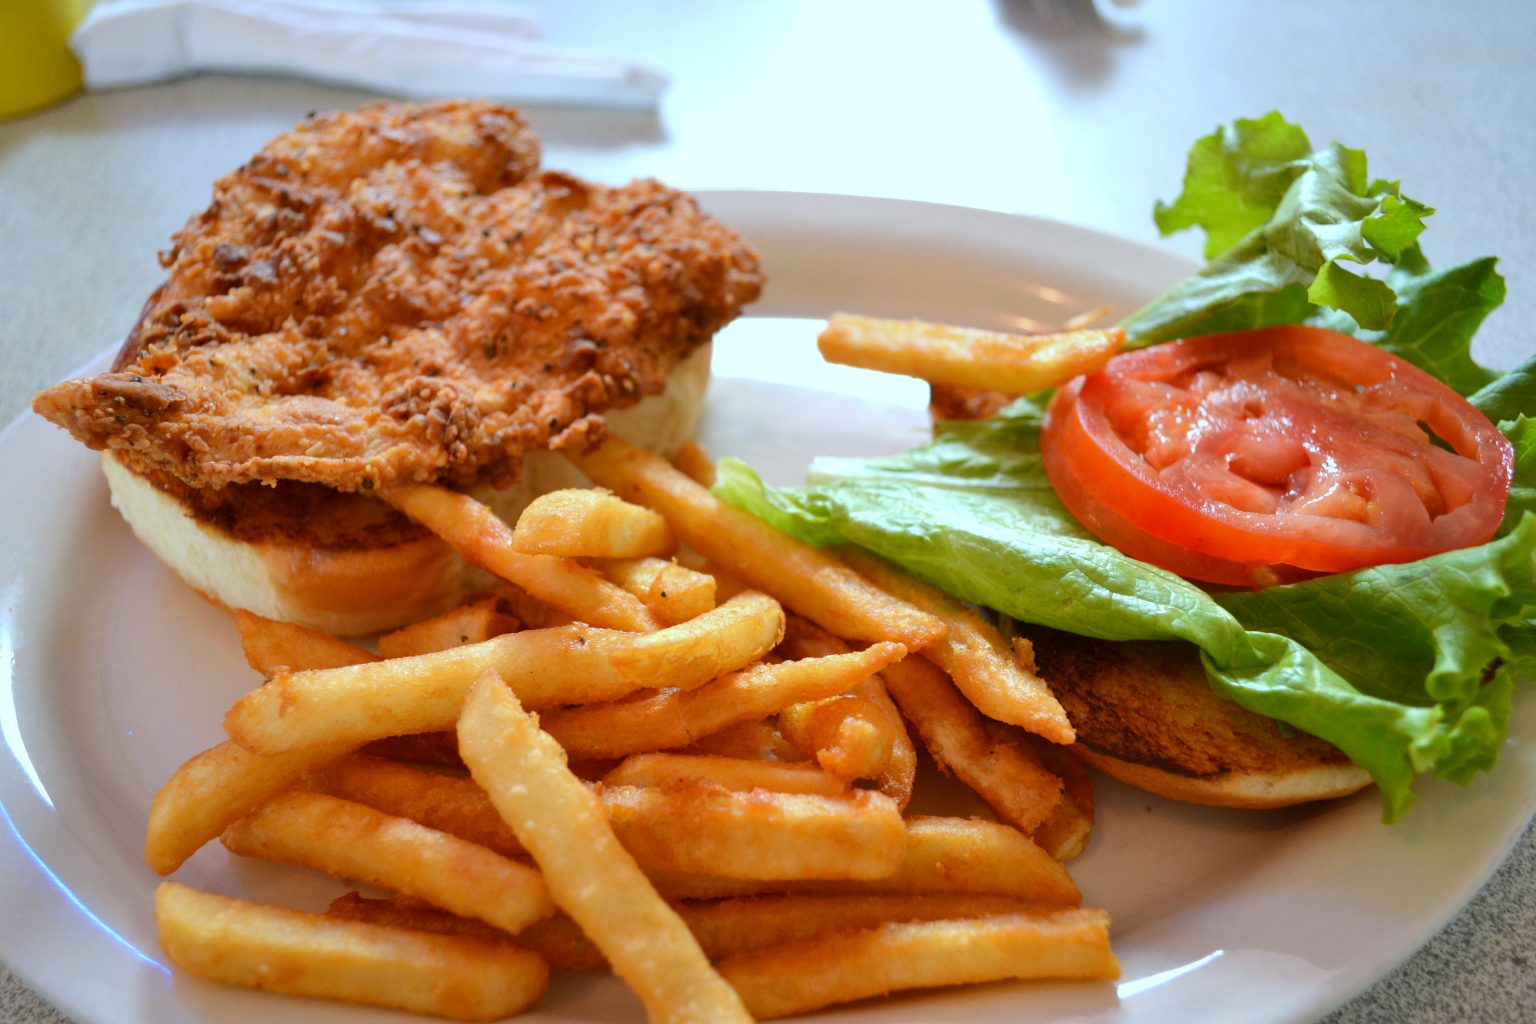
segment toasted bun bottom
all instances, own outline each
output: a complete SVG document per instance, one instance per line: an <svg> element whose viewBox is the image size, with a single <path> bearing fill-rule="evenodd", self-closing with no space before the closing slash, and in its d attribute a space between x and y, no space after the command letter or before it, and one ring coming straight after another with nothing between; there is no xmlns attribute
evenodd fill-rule
<svg viewBox="0 0 1536 1024"><path fill-rule="evenodd" d="M259 509L219 508L216 513L132 468L113 452L106 452L101 461L113 503L141 541L186 582L213 602L341 635L363 635L396 628L446 610L487 579L433 535L404 520L375 500L332 492L315 495L315 488L285 505L284 487L262 489ZM710 346L704 345L676 366L662 391L630 407L605 413L609 429L633 443L669 455L694 433L709 378ZM534 497L553 489L589 486L587 479L559 453L540 451L527 455L520 480L509 489L477 488L474 494L510 523Z"/></svg>
<svg viewBox="0 0 1536 1024"><path fill-rule="evenodd" d="M1278 722L1244 709L1212 690L1193 645L1177 642L1105 642L1048 630L1030 631L1039 670L1063 705L1078 735L1070 750L1089 765L1125 783L1173 799L1207 805L1240 808L1275 808L1347 795L1371 784L1370 776L1333 745L1305 733L1285 733Z"/></svg>
<svg viewBox="0 0 1536 1024"><path fill-rule="evenodd" d="M1274 809L1354 794L1372 782L1370 776L1356 765L1298 767L1284 772L1266 775L1231 772L1202 777L1192 777L1145 765L1124 761L1079 744L1071 748L1073 754L1090 766L1119 781L1166 798L1209 806L1251 809Z"/></svg>

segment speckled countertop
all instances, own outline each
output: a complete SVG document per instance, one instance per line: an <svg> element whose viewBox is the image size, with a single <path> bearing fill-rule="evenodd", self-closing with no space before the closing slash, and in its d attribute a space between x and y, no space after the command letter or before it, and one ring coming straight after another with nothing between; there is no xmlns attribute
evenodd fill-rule
<svg viewBox="0 0 1536 1024"><path fill-rule="evenodd" d="M1046 215L1158 245L1149 214L1151 199L1174 193L1188 143L1220 122L1278 107L1318 138L1338 138L1369 150L1375 170L1405 177L1405 190L1434 204L1433 253L1448 262L1495 252L1510 283L1509 301L1479 337L1478 353L1505 367L1536 349L1527 327L1536 317L1536 201L1529 186L1536 155L1535 8L1521 3L1241 5L1212 0L1130 6L1131 29L1115 34L1071 30L1044 16L1045 3L875 4L639 3L617 9L590 2L539 5L551 38L638 56L667 69L674 80L657 115L550 109L533 111L549 164L608 181L648 174L687 188L757 188L891 196ZM22 414L29 396L115 342L160 272L150 255L207 196L209 182L309 109L351 105L363 95L315 85L268 79L204 78L129 92L85 97L0 128L0 423ZM1429 944L1325 1020L1338 1024L1536 1021L1536 842L1528 826L1490 882ZM57 1024L65 1019L8 971L0 968L0 1021ZM0 931L19 926L10 910L0 907ZM1171 247L1193 256L1194 239L1176 239Z"/></svg>

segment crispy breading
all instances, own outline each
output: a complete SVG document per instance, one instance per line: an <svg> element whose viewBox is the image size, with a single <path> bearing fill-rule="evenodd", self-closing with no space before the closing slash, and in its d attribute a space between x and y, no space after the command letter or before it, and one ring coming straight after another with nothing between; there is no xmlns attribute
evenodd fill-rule
<svg viewBox="0 0 1536 1024"><path fill-rule="evenodd" d="M650 180L609 188L538 169L539 145L515 110L478 102L455 101L423 105L373 104L352 112L309 118L216 184L212 205L186 225L162 259L169 278L151 297L111 372L60 384L37 395L33 408L93 448L122 450L136 468L169 474L196 488L294 479L354 492L408 481L509 484L527 451L588 443L602 436L601 412L661 390L674 365L756 298L762 283L755 253L731 231L702 214L691 198Z"/></svg>

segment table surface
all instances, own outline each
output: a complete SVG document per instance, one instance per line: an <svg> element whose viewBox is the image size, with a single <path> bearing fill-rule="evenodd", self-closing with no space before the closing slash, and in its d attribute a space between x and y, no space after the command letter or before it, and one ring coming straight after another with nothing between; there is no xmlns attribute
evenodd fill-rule
<svg viewBox="0 0 1536 1024"><path fill-rule="evenodd" d="M1536 161L1536 63L1531 50L1536 7L1518 2L1449 4L1296 0L1282 6L1194 0L1108 7L1113 23L1075 18L1068 2L1004 0L925 4L893 2L626 3L534 3L549 41L621 54L663 68L673 80L655 113L533 107L528 115L545 143L546 163L607 182L651 175L683 188L755 188L900 197L1043 215L1197 254L1195 237L1157 240L1150 203L1176 194L1188 144L1220 123L1278 108L1320 143L1334 138L1369 151L1373 173L1403 179L1404 191L1438 209L1424 246L1439 263L1496 253L1509 283L1509 300L1478 335L1477 354L1506 368L1536 349L1525 326L1536 316L1536 210L1529 170ZM201 77L137 90L79 97L43 113L0 125L0 424L20 414L33 391L64 376L116 339L161 274L152 254L208 196L209 183L310 110L350 107L366 94L282 79ZM1507 861L1472 903L1417 955L1326 1019L1337 1023L1532 1020L1536 1000L1536 839L1529 828ZM65 1019L0 967L0 1020L55 1024Z"/></svg>

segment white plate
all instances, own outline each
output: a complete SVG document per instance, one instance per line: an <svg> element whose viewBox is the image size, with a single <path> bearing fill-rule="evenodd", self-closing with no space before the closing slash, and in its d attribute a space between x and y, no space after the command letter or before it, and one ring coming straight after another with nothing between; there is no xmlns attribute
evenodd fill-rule
<svg viewBox="0 0 1536 1024"><path fill-rule="evenodd" d="M0 958L70 1015L89 1022L265 1021L397 1020L397 1015L241 991L170 974L156 944L150 907L156 878L139 858L147 809L157 787L187 756L218 741L224 709L259 680L243 665L232 625L168 574L132 537L109 507L94 458L55 429L29 416L0 433L0 477L9 492L0 512L0 738ZM1348 998L1423 943L1468 900L1509 850L1536 806L1536 703L1524 699L1498 769L1468 791L1433 784L1403 824L1383 828L1373 794L1300 811L1263 814L1210 811L1166 802L1104 782L1100 822L1090 851L1072 866L1089 904L1109 908L1125 978L1118 984L1001 985L866 1004L825 1016L847 1021L1289 1021L1313 1018ZM820 364L809 319L839 309L1009 326L1056 322L1107 302L1123 314L1189 270L1166 253L1055 223L970 210L890 201L776 193L712 193L704 203L760 247L771 280L764 301L721 339L704 437L712 452L744 456L778 483L797 483L811 455L900 451L923 434L922 388ZM233 861L215 844L190 861L177 876L196 886L318 910L339 888L298 871ZM560 982L529 1021L641 1020L639 1006L617 983L582 977Z"/></svg>

